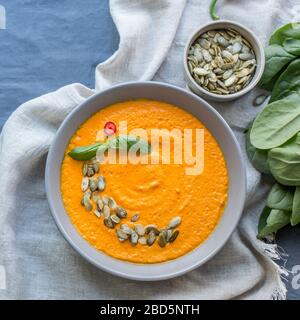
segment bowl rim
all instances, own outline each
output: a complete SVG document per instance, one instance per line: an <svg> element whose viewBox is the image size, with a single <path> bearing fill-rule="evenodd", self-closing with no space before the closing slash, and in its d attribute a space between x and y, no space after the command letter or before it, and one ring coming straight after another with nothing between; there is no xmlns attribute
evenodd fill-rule
<svg viewBox="0 0 300 320"><path fill-rule="evenodd" d="M45 172L45 183L46 193L50 210L57 226L68 243L72 246L75 251L92 264L102 270L114 275L131 280L148 281L166 280L172 278L177 277L195 269L209 260L224 246L235 229L239 221L243 211L246 195L246 168L239 144L233 132L229 126L219 113L204 100L196 95L174 85L152 81L138 81L134 82L128 82L116 85L99 93L93 95L75 108L70 112L59 127L51 144L47 158ZM158 87L168 90L174 90L201 104L214 118L222 124L231 141L236 153L236 160L239 164L240 184L238 189L240 197L236 201L236 212L234 212L234 219L226 230L226 234L222 237L222 241L215 244L213 249L201 259L196 260L184 268L177 270L177 265L180 259L182 261L194 253L206 244L217 232L218 226L225 215L226 207L225 208L223 214L214 230L205 241L191 251L182 256L175 259L160 263L146 264L139 264L125 261L111 257L104 253L96 249L84 240L76 229L74 225L72 225L73 230L69 231L62 221L63 214L69 219L64 207L62 215L59 213L55 202L54 195L51 189L53 184L51 179L52 173L52 165L55 158L57 158L56 149L60 139L64 131L71 122L73 118L79 111L87 106L94 100L108 93L131 87L137 88L146 86L154 89ZM138 273L142 270L151 270L155 267L162 267L167 264L167 272L158 274ZM90 252L96 253L102 259L100 263ZM128 272L127 267L129 266L136 272ZM186 108L176 105L187 112ZM59 163L61 167L63 156ZM60 200L62 203L60 190L59 188ZM88 117L80 122L84 123ZM116 265L112 269L110 264ZM78 241L80 241L81 247L79 246ZM77 125L74 132L78 129ZM60 167L58 169L60 174Z"/></svg>
<svg viewBox="0 0 300 320"><path fill-rule="evenodd" d="M200 91L203 96L207 96L216 101L219 100L219 101L224 100L224 101L233 100L238 98L246 94L250 91L257 85L261 78L263 74L265 66L265 54L263 45L254 32L244 25L238 22L233 21L224 19L221 20L209 22L197 28L192 34L189 38L185 46L184 51L184 67L185 73L189 81ZM227 24L229 28L231 25L235 29L234 27L242 29L245 33L251 36L254 40L258 50L255 52L257 57L257 53L258 51L261 58L260 64L257 67L258 71L256 71L250 83L244 88L238 92L226 95L219 95L208 91L204 89L195 81L190 72L188 66L187 62L188 52L190 47L197 37L203 33L205 28L209 28L209 30L220 29L219 25L223 24ZM255 50L253 42L246 36L244 36L251 44L253 47L254 52Z"/></svg>

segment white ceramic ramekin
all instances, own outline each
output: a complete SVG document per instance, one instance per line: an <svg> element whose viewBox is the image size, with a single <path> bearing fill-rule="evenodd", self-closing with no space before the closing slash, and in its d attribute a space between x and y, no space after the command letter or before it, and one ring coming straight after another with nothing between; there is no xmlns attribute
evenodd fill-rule
<svg viewBox="0 0 300 320"><path fill-rule="evenodd" d="M185 77L188 87L196 94L206 99L219 102L230 101L234 100L242 96L252 90L257 84L261 78L264 70L265 64L265 60L264 49L261 43L252 31L240 24L235 22L224 20L217 21L211 22L199 28L195 32L190 38L187 43L184 52L184 63ZM223 95L219 95L208 91L202 88L193 78L189 70L187 62L188 53L191 46L199 36L208 31L213 30L227 29L229 28L234 29L239 33L252 45L257 61L257 65L255 73L250 83L243 89L233 94Z"/></svg>

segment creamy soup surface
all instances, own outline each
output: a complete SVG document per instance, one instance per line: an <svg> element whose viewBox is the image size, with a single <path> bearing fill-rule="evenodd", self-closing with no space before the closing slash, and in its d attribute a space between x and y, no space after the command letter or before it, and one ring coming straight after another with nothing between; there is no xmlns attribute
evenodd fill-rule
<svg viewBox="0 0 300 320"><path fill-rule="evenodd" d="M228 179L226 164L221 149L212 135L197 118L173 105L157 101L144 99L119 103L106 107L92 116L79 128L71 139L62 164L61 187L63 201L67 212L72 222L82 237L94 247L112 257L119 259L137 263L157 263L177 258L194 249L206 240L216 226L223 212L227 201ZM186 164L101 164L100 169L100 174L106 178L106 189L99 194L115 198L117 204L125 208L128 214L122 221L130 226L135 225L130 220L132 216L138 213L140 217L137 223L144 225L155 224L160 228L166 227L173 217L180 216L183 222L178 226L179 234L174 243L169 243L163 248L158 245L157 241L151 246L138 244L134 246L128 241L120 242L116 236L116 230L107 228L103 223L103 217L99 218L94 215L92 211L88 213L81 204L82 194L81 186L82 176L82 162L73 159L66 153L74 148L95 143L97 134L109 120L117 124L121 121L127 121L128 131L138 128L143 128L149 131L154 128L163 128L171 130L175 128L184 129L204 128L204 169L201 175L186 175ZM171 147L171 157L173 151Z"/></svg>

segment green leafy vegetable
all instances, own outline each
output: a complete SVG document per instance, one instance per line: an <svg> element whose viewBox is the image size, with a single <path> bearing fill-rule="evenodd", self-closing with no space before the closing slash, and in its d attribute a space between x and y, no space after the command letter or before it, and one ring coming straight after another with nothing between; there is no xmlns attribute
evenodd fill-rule
<svg viewBox="0 0 300 320"><path fill-rule="evenodd" d="M247 154L254 167L263 173L270 172L277 182L272 188L268 196L267 204L260 217L258 229L258 237L262 238L278 230L289 223L295 225L300 223L300 23L288 23L274 32L270 38L269 45L265 50L266 62L264 73L259 83L260 88L272 91L269 103L261 113L256 117L246 141Z"/></svg>
<svg viewBox="0 0 300 320"><path fill-rule="evenodd" d="M276 183L272 188L268 196L267 202L267 206L273 209L275 209L287 211L291 211L293 207L293 206L294 189L292 188L286 187Z"/></svg>
<svg viewBox="0 0 300 320"><path fill-rule="evenodd" d="M263 111L258 115L253 124L250 134L250 140L252 145L256 148L265 150L281 146L283 144L293 137L300 129L300 100L292 99L283 99L267 105Z"/></svg>
<svg viewBox="0 0 300 320"><path fill-rule="evenodd" d="M270 207L265 207L262 213L259 221L258 230L258 238L263 238L277 231L285 226L290 223L291 212L268 208Z"/></svg>
<svg viewBox="0 0 300 320"><path fill-rule="evenodd" d="M300 91L300 59L297 59L292 62L291 62L287 68L281 75L278 79L274 86L271 97L270 102L271 102L282 99L288 97L292 95L296 96L297 99L298 96L298 104L300 104L300 95L299 97Z"/></svg>
<svg viewBox="0 0 300 320"><path fill-rule="evenodd" d="M289 38L285 40L284 40L283 44L283 48L289 53L296 56L300 56L300 39L295 39Z"/></svg>
<svg viewBox="0 0 300 320"><path fill-rule="evenodd" d="M254 168L263 173L268 174L270 173L270 171L268 163L268 151L266 150L261 150L256 148L251 144L250 139L250 133L252 125L253 124L251 124L246 134L246 150L248 157L252 164Z"/></svg>
<svg viewBox="0 0 300 320"><path fill-rule="evenodd" d="M210 7L210 14L212 19L215 20L219 20L220 18L216 13L215 7L216 7L217 0L211 0Z"/></svg>
<svg viewBox="0 0 300 320"><path fill-rule="evenodd" d="M127 150L129 152L133 151L143 153L151 153L151 147L149 143L139 137L133 136L121 135L110 139L103 143L101 142L88 146L78 147L72 150L67 154L73 158L73 159L83 161L89 160L96 156L97 152L104 152L109 149Z"/></svg>
<svg viewBox="0 0 300 320"><path fill-rule="evenodd" d="M104 144L103 143L99 143L101 142L97 143L87 146L78 147L72 150L67 154L75 160L84 161L88 160L96 156L97 151L100 146Z"/></svg>
<svg viewBox="0 0 300 320"><path fill-rule="evenodd" d="M284 41L289 38L296 39L300 39L300 23L288 23L277 30L273 33L270 39L269 43L270 45L273 44L283 45Z"/></svg>
<svg viewBox="0 0 300 320"><path fill-rule="evenodd" d="M291 225L294 226L300 223L300 187L296 187L295 193L294 195L292 211L291 221Z"/></svg>
<svg viewBox="0 0 300 320"><path fill-rule="evenodd" d="M260 87L266 90L271 91L276 81L280 75L282 71L290 62L296 58L295 56L289 53L282 47L279 45L275 44L267 47L265 50L266 63L264 72L259 84Z"/></svg>
<svg viewBox="0 0 300 320"><path fill-rule="evenodd" d="M280 183L287 186L300 186L300 133L298 133L295 138L280 147L271 149L268 155L268 159L270 170L274 178Z"/></svg>
<svg viewBox="0 0 300 320"><path fill-rule="evenodd" d="M142 153L148 153L151 151L151 147L149 143L145 140L141 139L140 137L127 135L120 135L116 137L109 141L109 148L113 148L121 150L134 151L139 151Z"/></svg>

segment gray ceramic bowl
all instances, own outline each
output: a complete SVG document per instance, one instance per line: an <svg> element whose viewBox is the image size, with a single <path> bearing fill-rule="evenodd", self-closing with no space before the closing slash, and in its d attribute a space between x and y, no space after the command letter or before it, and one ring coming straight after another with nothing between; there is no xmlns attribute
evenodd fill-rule
<svg viewBox="0 0 300 320"><path fill-rule="evenodd" d="M228 125L223 119L210 105L200 98L184 90L171 85L154 82L137 82L118 85L91 97L69 114L58 130L49 152L47 160L45 178L47 195L51 211L59 229L75 250L90 262L101 269L121 277L137 280L145 280L150 281L167 279L181 275L203 264L218 252L228 239L238 223L244 205L246 182L245 170L240 149L235 137ZM168 262L153 264L136 264L115 259L95 249L81 237L72 224L65 210L62 200L60 189L60 183L61 165L65 151L70 139L78 127L94 113L108 105L122 101L140 98L149 98L167 102L178 106L196 116L210 131L218 142L224 154L227 163L229 178L229 195L228 202L223 215L214 231L204 243L186 255Z"/></svg>
<svg viewBox="0 0 300 320"><path fill-rule="evenodd" d="M190 38L187 43L184 52L184 63L185 77L188 87L196 94L204 98L209 100L221 102L230 101L234 100L242 96L252 90L257 84L261 78L264 70L265 64L265 56L263 46L259 40L251 30L241 24L232 21L224 20L211 22L197 29ZM193 78L188 68L187 62L188 52L191 46L200 35L210 30L227 29L229 28L234 29L242 35L252 46L256 57L257 65L254 76L249 84L243 89L233 94L223 95L219 95L208 91L202 88Z"/></svg>

